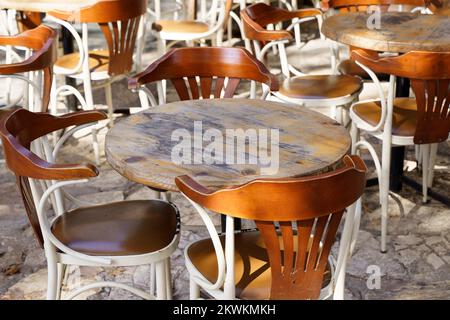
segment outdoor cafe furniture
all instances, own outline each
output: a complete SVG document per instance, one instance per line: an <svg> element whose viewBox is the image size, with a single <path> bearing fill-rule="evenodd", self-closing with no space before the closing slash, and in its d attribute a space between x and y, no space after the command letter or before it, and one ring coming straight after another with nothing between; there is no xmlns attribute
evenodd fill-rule
<svg viewBox="0 0 450 320"><path fill-rule="evenodd" d="M246 37L254 42L255 54L262 61L269 50L274 47L278 48L278 57L281 65L282 73L284 79L278 92L274 92L272 96L277 99L286 102L304 105L308 107L325 106L333 107L335 110L335 119L341 123L345 123L344 111L349 108L352 103L357 100L362 89L363 84L361 78L348 75L306 75L289 64L285 45L294 39L290 31L295 23L286 29L280 30L266 30L267 24L276 24L283 21L288 21L295 18L312 17L318 17L320 22L321 16L321 11L317 9L305 9L291 12L283 9L269 6L263 3L258 3L247 7L241 13ZM265 44L261 49L261 42Z"/></svg>
<svg viewBox="0 0 450 320"><path fill-rule="evenodd" d="M270 91L278 91L278 82L275 76L271 74L263 64L244 48L206 47L199 48L177 48L171 50L150 65L143 71L129 80L129 88L141 93L141 107L145 109L150 106L154 107L167 102L163 93L162 81L169 80L173 85L180 100L220 98L233 98L243 83L251 81L257 82L265 86L261 98L265 99ZM158 97L156 98L148 86L153 83L157 84ZM256 91L252 97L256 98Z"/></svg>
<svg viewBox="0 0 450 320"><path fill-rule="evenodd" d="M108 281L90 283L62 296L61 291L66 265L73 265L91 267L98 266L102 267L135 266L153 264L156 274L156 298L161 299L171 299L170 256L176 250L179 240L179 215L176 207L162 200L143 200L118 202L101 205L93 205L77 199L65 191L66 187L85 183L99 174L97 168L90 164L62 164L57 162L58 152L63 144L77 129L106 118L105 114L98 111L83 111L58 117L43 113L33 113L21 108L8 116L0 126L0 131L8 167L16 175L18 184L30 222L39 243L44 248L47 261L48 275L47 299L72 299L87 290L105 287L114 287L127 290L143 298L154 299L153 294L124 284ZM46 136L55 130L68 129L54 149L52 149ZM65 209L65 197L78 207L69 211ZM49 202L55 216L49 216Z"/></svg>
<svg viewBox="0 0 450 320"><path fill-rule="evenodd" d="M381 163L376 160L380 187L380 202L382 206L381 221L381 250L386 252L386 243L388 214L389 178L401 181L401 172L391 172L391 162L401 162L397 165L402 169L404 150L395 156L392 146L425 145L421 150L423 154L423 189L424 201L427 201L427 191L432 183L434 158L437 151L437 143L446 140L445 131L448 126L448 119L445 118L447 105L442 103L450 77L448 66L450 47L450 20L444 15L427 15L415 13L394 13L388 12L381 15L381 29L367 29L368 13L348 13L335 15L325 20L322 31L328 38L355 47L369 50L364 56L353 54L354 59L359 60L360 66L370 62L364 69L369 73L379 88L380 102L372 102L369 109L363 110L357 104L352 110L352 119L357 121L353 129L354 141L360 141L355 132L356 128L370 132L376 137L383 140L383 152ZM380 87L375 74L371 70L392 75L387 96ZM394 100L394 96L409 98L409 78L417 99ZM396 58L379 58L377 52L387 52L401 54ZM440 133L424 137L422 128L434 128ZM437 113L433 113L431 105L435 97L438 98L436 103L437 107L435 111L442 110L441 119ZM427 115L439 124L428 122L423 115ZM375 155L374 150L366 143L362 144L370 149L372 155ZM427 103L424 99L425 91L429 99ZM396 83L397 92L393 92Z"/></svg>
<svg viewBox="0 0 450 320"><path fill-rule="evenodd" d="M229 99L193 100L173 102L132 115L118 122L108 133L106 139L106 153L109 164L118 172L131 181L157 189L178 192L174 179L181 175L189 175L207 187L221 188L230 185L240 185L261 177L259 173L261 164L240 164L218 165L205 163L197 164L177 164L172 160L172 148L176 143L171 141L172 133L179 129L188 131L193 135L194 121L203 122L203 129L216 128L220 130L238 128L245 131L249 129L279 129L279 157L280 165L276 177L303 176L332 169L339 165L351 146L351 141L348 131L333 120L317 112L301 107L294 108L289 105L275 102L237 98Z"/></svg>
<svg viewBox="0 0 450 320"><path fill-rule="evenodd" d="M190 278L190 299L199 299L201 288L216 299L234 299L265 300L269 299L302 300L337 298L343 298L343 286L336 290L336 277L340 276L350 249L346 241L341 241L342 250L335 266L329 259L333 243L344 212L358 200L364 191L366 178L366 168L364 162L357 156L345 156L343 167L335 171L302 178L262 179L218 190L207 188L188 176L177 177L176 182L179 189L197 210L208 229L211 238L197 241L188 245L185 250L186 265ZM227 218L227 227L225 235L219 235L205 209L210 212L225 214ZM242 218L254 220L258 230L240 232L236 233L233 227L234 218ZM348 226L342 230L344 236L354 231ZM347 211L347 220L352 213Z"/></svg>
<svg viewBox="0 0 450 320"><path fill-rule="evenodd" d="M141 18L146 12L147 0L132 0L132 6L129 0L113 0L111 1L99 1L90 6L84 7L74 14L72 11L56 10L49 12L48 19L59 24L68 30L76 41L79 51L59 57L54 68L55 75L63 75L82 82L83 94L75 87L67 85L55 86L53 94L55 98L52 107L52 113L57 114L56 102L59 95L75 95L80 103L83 110L91 110L98 107L93 98L93 81L98 84L97 88L104 88L107 107L111 126L113 122L113 115L112 82L127 75L133 68L133 56ZM98 24L103 34L107 49L99 50L90 50L88 24ZM97 137L97 129L93 127L92 132L94 152L97 165L99 162L100 154ZM72 23L81 23L82 29L81 38Z"/></svg>
<svg viewBox="0 0 450 320"><path fill-rule="evenodd" d="M426 0L355 0L332 0L324 2L328 10L334 13L357 12L364 12L368 11L375 12L375 8L380 10L380 12L385 12L395 10L402 12L406 12L422 10L426 9L427 5ZM335 62L334 63L337 67L337 71L341 74L347 74L359 76L365 80L371 80L370 76L360 67L350 59L340 61L339 54L339 47L337 46L337 42L333 42L332 51L332 57ZM384 75L378 74L378 79L387 80L389 79L389 75Z"/></svg>
<svg viewBox="0 0 450 320"><path fill-rule="evenodd" d="M157 33L160 42L159 45L160 55L164 54L165 52L175 44L179 42L184 42L192 45L195 42L205 43L205 40L211 40L213 45L221 45L220 41L222 38L223 28L228 20L229 12L231 8L233 0L213 0L210 5L209 10L201 13L196 20L158 20L153 24L153 28Z"/></svg>
<svg viewBox="0 0 450 320"><path fill-rule="evenodd" d="M12 56L11 63L0 64L0 78L7 79L18 79L24 82L25 86L23 92L25 93L18 98L21 100L14 99L9 94L9 99L6 97L5 105L0 109L0 112L20 104L27 109L38 112L47 111L49 105L51 93L51 87L53 75L52 71L54 62L56 61L56 44L57 35L56 31L49 27L45 26L40 26L36 28L14 36L0 36L0 46L9 47L7 53ZM14 50L16 47L25 48L31 52L28 58L24 58L18 55ZM28 73L37 73L33 76L27 76ZM31 94L28 95L29 88Z"/></svg>

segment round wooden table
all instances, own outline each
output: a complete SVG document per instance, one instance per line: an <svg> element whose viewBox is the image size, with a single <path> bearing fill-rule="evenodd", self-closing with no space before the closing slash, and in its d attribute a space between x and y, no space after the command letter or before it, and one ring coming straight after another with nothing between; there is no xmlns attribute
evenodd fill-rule
<svg viewBox="0 0 450 320"><path fill-rule="evenodd" d="M356 47L378 51L403 53L416 50L427 51L450 51L450 20L448 16L442 15L429 15L417 13L389 12L381 14L381 29L368 29L367 22L370 15L362 12L356 12L354 13L343 13L331 16L324 21L322 28L322 33L328 38L344 44Z"/></svg>
<svg viewBox="0 0 450 320"><path fill-rule="evenodd" d="M174 132L194 133L194 122L202 122L202 132L215 128L225 135L227 129L244 129L267 130L270 138L272 129L279 130L279 171L271 178L276 178L307 175L327 170L340 164L343 157L350 151L351 139L346 129L333 120L319 113L302 107L258 100L231 99L182 101L160 106L154 109L130 116L118 122L108 133L106 139L106 152L107 160L114 169L130 180L157 189L171 191L178 191L174 183L176 176L189 175L207 187L216 188L242 184L258 178L267 177L260 174L260 164L177 164L172 161L172 151L175 145L179 144L179 140L171 138ZM227 139L223 138L223 146L227 148ZM203 147L211 143L204 141ZM200 152L197 147L193 152Z"/></svg>

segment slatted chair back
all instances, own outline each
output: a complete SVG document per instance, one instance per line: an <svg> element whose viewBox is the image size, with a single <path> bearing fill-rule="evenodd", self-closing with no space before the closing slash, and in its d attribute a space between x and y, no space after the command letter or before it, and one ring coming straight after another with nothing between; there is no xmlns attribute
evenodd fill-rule
<svg viewBox="0 0 450 320"><path fill-rule="evenodd" d="M270 73L264 65L245 49L241 48L209 47L198 47L196 48L181 48L173 49L149 66L146 70L129 80L129 89L137 89L149 83L165 80L170 80L174 86L181 100L199 99L219 98L232 98L235 94L241 80L250 80L267 85L271 91L278 91L278 82L275 76Z"/></svg>
<svg viewBox="0 0 450 320"><path fill-rule="evenodd" d="M39 197L39 191L30 184L30 179L47 181L64 180L74 180L94 177L98 175L97 169L92 164L69 164L65 165L50 163L45 160L32 151L32 143L52 132L74 126L82 125L100 120L105 119L105 114L97 111L90 111L80 112L59 117L55 117L47 113L34 113L24 109L19 109L3 118L0 124L0 133L7 165L10 170L16 175L18 187L19 187L30 223L40 244L43 245L43 237L37 213L37 205Z"/></svg>
<svg viewBox="0 0 450 320"><path fill-rule="evenodd" d="M53 11L49 14L59 19L70 22L91 23L98 23L107 42L109 53L109 68L108 72L112 76L125 74L131 71L133 64L133 54L141 18L147 12L147 0L101 0L91 6L86 7L75 13L71 12Z"/></svg>
<svg viewBox="0 0 450 320"><path fill-rule="evenodd" d="M42 71L43 75L42 98L41 111L47 111L50 99L51 88L53 72L53 66L57 57L57 32L50 27L42 25L34 29L26 31L16 36L0 36L0 46L24 47L32 50L31 56L23 61L10 64L4 64L0 65L0 75L5 76L10 76L35 71Z"/></svg>
<svg viewBox="0 0 450 320"><path fill-rule="evenodd" d="M290 178L274 180L268 179L256 180L245 185L223 189L215 192L209 190L187 176L177 177L176 183L181 192L189 199L206 209L235 218L254 220L263 238L270 264L272 281L270 299L317 299L320 294L322 282L330 251L344 211L361 197L365 188L366 168L362 160L356 156L347 156L344 160L344 166L336 171L319 175L302 178Z"/></svg>
<svg viewBox="0 0 450 320"><path fill-rule="evenodd" d="M445 141L449 138L450 128L450 52L424 52L414 51L399 56L389 57L380 57L372 51L367 51L360 49L352 51L351 58L377 73L383 73L410 79L411 85L414 92L417 105L417 125L414 138L414 144L426 144L437 143Z"/></svg>
<svg viewBox="0 0 450 320"><path fill-rule="evenodd" d="M241 19L242 19L245 36L250 40L266 42L281 40L293 40L294 36L292 32L285 30L267 30L266 27L270 25L299 18L309 17L321 14L320 10L312 8L310 9L305 9L297 11L291 11L276 7L271 6L264 3L257 3L247 7L241 11Z"/></svg>

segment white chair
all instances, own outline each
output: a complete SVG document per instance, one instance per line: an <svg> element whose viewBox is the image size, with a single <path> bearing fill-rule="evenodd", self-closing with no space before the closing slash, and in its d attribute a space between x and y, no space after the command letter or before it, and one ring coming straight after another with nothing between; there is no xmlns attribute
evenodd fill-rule
<svg viewBox="0 0 450 320"><path fill-rule="evenodd" d="M256 180L241 186L235 186L215 191L210 190L187 176L178 177L175 182L182 193L196 209L207 227L210 237L190 244L185 249L186 266L190 276L190 299L199 299L201 289L216 299L245 299L256 300L279 299L344 299L346 264L353 248L359 226L360 204L359 199L365 187L365 179L366 167L360 158L347 156L344 160L344 167L336 171L317 176L293 179L266 179ZM345 224L342 234L337 262L330 257L331 248L343 214L347 207L352 207L347 211ZM226 215L226 231L224 235L219 235L206 210ZM255 221L258 230L235 232L234 218L243 218ZM320 189L321 197L317 196Z"/></svg>
<svg viewBox="0 0 450 320"><path fill-rule="evenodd" d="M51 110L53 114L57 114L57 99L58 95L66 96L71 94L76 95L81 104L83 110L92 110L101 106L95 104L93 97L93 81L99 85L95 88L104 88L107 108L109 117L109 124L113 125L113 113L112 82L124 77L133 69L133 56L137 36L142 16L147 12L147 0L135 0L131 6L127 0L115 0L113 1L100 1L91 6L83 8L75 14L71 12L53 11L46 16L48 20L68 29L76 41L78 48L78 52L61 56L55 63L54 72L56 76L65 76L81 81L83 88L82 92L71 86L67 85L57 86L55 81ZM88 26L91 22L99 25L107 43L107 49L101 50L90 50ZM100 161L100 153L97 138L97 128L93 128L92 131L95 159L98 165ZM82 33L81 38L73 24L75 22L81 23Z"/></svg>
<svg viewBox="0 0 450 320"><path fill-rule="evenodd" d="M381 251L386 252L389 188L391 153L392 146L421 145L422 166L423 202L427 203L427 196L428 188L432 186L434 164L436 156L438 143L448 140L450 129L449 95L450 75L450 53L411 52L400 56L381 57L376 52L359 49L354 49L351 54L356 63L368 73L378 88L379 100L358 102L352 106L350 113L352 124L351 132L353 144L352 153L356 153L361 148L368 149L375 163L380 189L381 219ZM411 86L414 92L415 98L395 98L395 92L396 76L407 78L411 79ZM364 131L382 142L382 149L381 162L372 144L361 138L360 131ZM376 73L390 74L387 96L381 86Z"/></svg>
<svg viewBox="0 0 450 320"><path fill-rule="evenodd" d="M278 56L281 66L281 72L284 78L279 91L272 93L273 98L286 102L304 105L308 107L333 107L335 120L343 124L348 124L347 111L351 104L358 99L363 86L361 78L348 75L305 75L289 63L286 51L286 45L295 39L290 31L306 17L315 17L321 26L322 14L319 9L307 9L292 11L272 7L262 3L258 3L247 7L240 13L243 21L246 37L253 41L256 56L263 62L270 49L278 47ZM296 20L286 30L269 30L264 27L268 25L291 20ZM260 42L266 43L262 48Z"/></svg>
<svg viewBox="0 0 450 320"><path fill-rule="evenodd" d="M158 200L125 201L98 205L93 205L77 199L67 192L66 187L86 183L89 179L98 176L98 169L90 164L76 164L72 165L56 164L58 153L65 141L78 130L107 117L103 113L96 111L84 111L59 117L55 117L44 113L33 113L23 109L19 109L8 116L0 128L7 164L11 171L15 173L29 219L37 238L44 249L48 267L48 276L47 299L60 299L66 265L106 267L152 265L152 271L156 276L156 299L172 299L169 256L177 249L180 235L179 228L180 222L177 208L166 201ZM85 285L66 295L64 299L72 299L88 290L105 287L113 287L127 290L145 299L154 299L155 282L151 283L150 292L112 281L100 281ZM68 129L53 150L45 135L59 129ZM66 204L64 200L68 200L79 208L66 210ZM55 215L52 219L49 209L53 209Z"/></svg>
<svg viewBox="0 0 450 320"><path fill-rule="evenodd" d="M196 41L204 45L206 40L211 40L213 45L221 45L220 41L222 40L223 27L228 18L229 13L234 0L212 0L208 12L207 10L205 1L201 2L200 14L197 20L161 20L157 21L153 24L153 28L157 33L160 40L160 55L164 54L165 52L175 44L179 42L185 42L188 44L193 45Z"/></svg>

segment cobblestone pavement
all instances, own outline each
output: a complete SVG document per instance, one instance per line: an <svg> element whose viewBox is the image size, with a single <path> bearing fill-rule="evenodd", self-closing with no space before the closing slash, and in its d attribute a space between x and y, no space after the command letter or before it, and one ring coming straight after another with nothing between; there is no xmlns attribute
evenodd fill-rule
<svg viewBox="0 0 450 320"><path fill-rule="evenodd" d="M346 299L450 299L450 209L433 199L426 205L421 205L421 194L406 186L400 194L393 194L390 200L388 253L380 254L380 210L377 187L367 188L364 198L362 223L355 252L349 263L346 290ZM4 165L0 166L0 299L45 299L46 281L46 266L43 251L38 247L28 223L13 177ZM100 203L117 200L148 199L154 197L153 193L145 187L129 182L110 168L103 157L99 177L89 182L87 186L71 188L71 192L82 199ZM173 200L180 209L182 218L182 235L180 245L172 259L172 270L175 299L188 299L188 275L184 265L183 248L192 241L207 236L203 223L186 201L174 193ZM149 267L144 266L136 268L69 268L64 293L92 280L113 280L145 288L149 286ZM308 70L318 66L324 67L310 72L321 72L329 62L327 47L318 42L304 48L299 55L297 50L289 53L298 56L298 64ZM70 163L94 160L89 137L70 140L63 149L60 161ZM444 144L440 147L436 169L435 190L450 196L450 147ZM114 95L115 107L121 109L138 105L138 98L127 89L125 82L114 83ZM91 291L78 298L82 299L137 299L123 290L106 288ZM379 289L368 286L370 266L378 266L382 275ZM413 152L408 150L408 176L420 182L420 175L414 167ZM374 93L369 85L362 94L364 98ZM96 102L102 103L103 96L100 91L96 96ZM99 137L103 144L105 129ZM303 57L311 57L306 65ZM220 221L216 215L214 220L218 226ZM329 111L321 108L322 113ZM151 61L152 55L146 58Z"/></svg>

